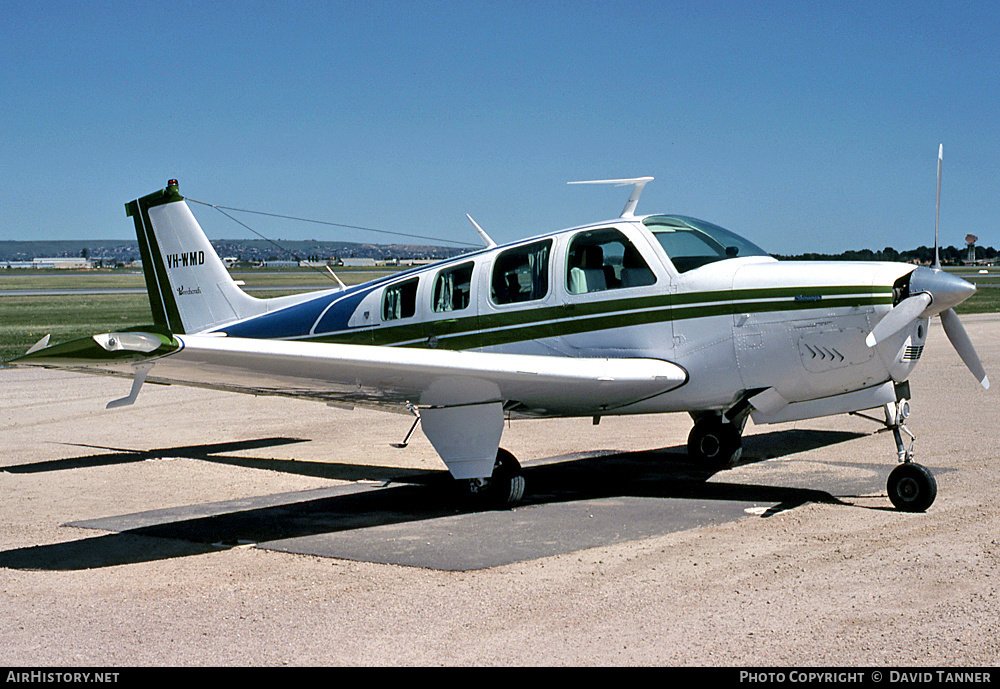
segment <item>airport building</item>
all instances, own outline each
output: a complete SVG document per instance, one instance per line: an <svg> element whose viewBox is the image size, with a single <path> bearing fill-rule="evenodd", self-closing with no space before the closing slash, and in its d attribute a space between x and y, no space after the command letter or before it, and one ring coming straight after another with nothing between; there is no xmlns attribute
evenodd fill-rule
<svg viewBox="0 0 1000 689"><path fill-rule="evenodd" d="M30 261L8 261L1 264L4 267L14 269L49 269L53 268L60 269L89 269L93 267L93 261L80 257L56 257L52 258L35 258Z"/></svg>

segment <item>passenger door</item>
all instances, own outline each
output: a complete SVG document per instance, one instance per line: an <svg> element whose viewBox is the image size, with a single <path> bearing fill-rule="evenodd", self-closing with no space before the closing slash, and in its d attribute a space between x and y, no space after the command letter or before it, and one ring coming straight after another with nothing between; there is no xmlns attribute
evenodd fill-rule
<svg viewBox="0 0 1000 689"><path fill-rule="evenodd" d="M660 350L671 345L669 277L648 243L629 225L583 230L570 236L561 253L560 285L565 318L561 340L571 354L589 356L633 356Z"/></svg>

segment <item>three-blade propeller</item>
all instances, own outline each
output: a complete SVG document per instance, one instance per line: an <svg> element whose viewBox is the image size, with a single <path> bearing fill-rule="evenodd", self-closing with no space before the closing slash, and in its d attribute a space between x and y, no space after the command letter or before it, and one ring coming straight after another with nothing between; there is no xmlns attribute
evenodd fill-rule
<svg viewBox="0 0 1000 689"><path fill-rule="evenodd" d="M953 307L964 301L976 291L975 285L938 269L916 268L910 278L910 296L897 303L875 326L865 340L870 348L896 334L918 319L940 315L946 335L964 363L984 388L989 388L989 380L973 346Z"/></svg>
<svg viewBox="0 0 1000 689"><path fill-rule="evenodd" d="M932 268L917 267L909 277L909 296L898 303L877 323L865 340L870 348L894 335L918 319L940 315L946 335L964 363L984 388L989 389L989 380L972 343L953 308L967 299L977 291L975 285L941 270L938 255L938 222L936 217L935 224L935 262ZM938 158L937 207L940 208L941 164L944 149L941 145Z"/></svg>
<svg viewBox="0 0 1000 689"><path fill-rule="evenodd" d="M871 348L894 335L917 319L940 315L945 334L958 355L983 387L988 390L990 386L990 381L969 336L951 305L946 303L935 308L932 307L938 300L938 294L926 292L920 292L900 302L876 324L864 342ZM950 301L943 295L942 302ZM960 278L953 279L964 281Z"/></svg>

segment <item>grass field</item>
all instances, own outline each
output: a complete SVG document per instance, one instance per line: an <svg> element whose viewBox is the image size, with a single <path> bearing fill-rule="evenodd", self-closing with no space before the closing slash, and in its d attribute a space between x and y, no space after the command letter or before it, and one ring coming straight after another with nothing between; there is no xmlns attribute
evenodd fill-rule
<svg viewBox="0 0 1000 689"><path fill-rule="evenodd" d="M51 342L56 343L97 333L123 329L153 322L146 294L103 294L98 295L46 296L0 296L0 361L6 361L25 352L29 347L47 334L51 334Z"/></svg>
<svg viewBox="0 0 1000 689"><path fill-rule="evenodd" d="M1000 312L1000 268L994 267L986 269L987 274L981 274L978 268L966 268L950 268L946 270L976 285L978 289L977 293L968 300L956 308L956 313L989 313Z"/></svg>
<svg viewBox="0 0 1000 689"><path fill-rule="evenodd" d="M145 293L119 294L79 294L35 296L0 294L0 363L23 353L46 334L50 334L52 343L152 323L152 317ZM111 271L12 271L0 271L0 290L87 289L144 289L143 275L133 272ZM276 270L233 273L234 278L243 281L256 297L267 297L329 287L335 284L322 273ZM1000 312L1000 269L993 268L984 276L975 269L954 269L949 271L977 284L979 291L956 310L960 313ZM338 276L349 286L387 274L385 268L338 271Z"/></svg>
<svg viewBox="0 0 1000 689"><path fill-rule="evenodd" d="M52 343L152 323L152 316L145 291L135 294L91 294L23 295L0 294L0 363L19 356L48 333ZM142 273L136 272L43 270L39 271L7 270L0 272L0 290L38 290L145 289ZM337 286L327 274L308 271L275 270L234 272L234 279L243 281L254 296L263 298ZM393 270L379 269L338 270L337 275L345 284L353 285L388 274Z"/></svg>

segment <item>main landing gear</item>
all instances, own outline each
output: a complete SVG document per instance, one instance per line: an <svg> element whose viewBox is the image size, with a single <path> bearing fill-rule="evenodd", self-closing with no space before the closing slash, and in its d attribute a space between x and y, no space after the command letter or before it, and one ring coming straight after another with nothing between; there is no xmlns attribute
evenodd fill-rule
<svg viewBox="0 0 1000 689"><path fill-rule="evenodd" d="M746 420L746 414L739 415L731 421L720 413L708 413L694 417L695 423L688 437L687 447L689 456L699 462L701 466L714 471L718 471L734 466L739 460L742 454L742 443L741 436Z"/></svg>
<svg viewBox="0 0 1000 689"><path fill-rule="evenodd" d="M909 414L909 407L907 399L901 399L895 403L885 405L886 420L885 424L893 433L897 448L897 453L900 463L889 475L887 483L888 496L893 505L901 511L912 512L925 512L935 500L937 492L936 480L929 469L912 461L914 436L905 426L905 421ZM907 434L911 439L909 447L904 447L901 432Z"/></svg>
<svg viewBox="0 0 1000 689"><path fill-rule="evenodd" d="M522 500L525 488L525 479L520 465L514 456L506 450L499 448L491 477L487 478L468 479L465 483L466 492L475 502L488 509L505 509L512 508Z"/></svg>

